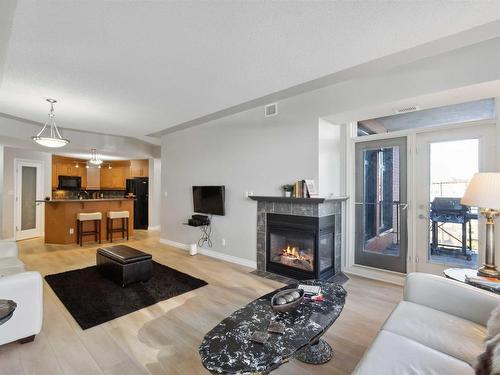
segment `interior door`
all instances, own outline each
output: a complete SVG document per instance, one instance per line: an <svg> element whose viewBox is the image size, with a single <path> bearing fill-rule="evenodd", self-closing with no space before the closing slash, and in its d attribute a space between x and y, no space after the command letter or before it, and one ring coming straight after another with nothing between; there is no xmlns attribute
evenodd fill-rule
<svg viewBox="0 0 500 375"><path fill-rule="evenodd" d="M477 172L495 171L496 149L495 142L496 136L495 125L477 125L468 127L420 133L416 137L416 162L415 166L416 208L416 271L440 274L448 267L476 268L480 265L483 221L478 215L477 208L468 208L459 204L472 175Z"/></svg>
<svg viewBox="0 0 500 375"><path fill-rule="evenodd" d="M41 204L35 201L43 199L43 187L42 164L37 162L15 160L16 179L15 212L15 239L19 240L37 237L41 235Z"/></svg>
<svg viewBox="0 0 500 375"><path fill-rule="evenodd" d="M355 155L356 196L355 203L355 264L363 265L402 273L406 273L407 245L407 221L406 217L407 199L407 137L355 143Z"/></svg>

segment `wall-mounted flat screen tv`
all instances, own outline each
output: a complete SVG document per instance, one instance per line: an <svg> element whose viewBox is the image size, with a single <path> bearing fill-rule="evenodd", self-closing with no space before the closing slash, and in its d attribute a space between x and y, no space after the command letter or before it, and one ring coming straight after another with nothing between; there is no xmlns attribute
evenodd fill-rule
<svg viewBox="0 0 500 375"><path fill-rule="evenodd" d="M194 212L199 213L218 215L225 215L225 186L193 186L193 198Z"/></svg>

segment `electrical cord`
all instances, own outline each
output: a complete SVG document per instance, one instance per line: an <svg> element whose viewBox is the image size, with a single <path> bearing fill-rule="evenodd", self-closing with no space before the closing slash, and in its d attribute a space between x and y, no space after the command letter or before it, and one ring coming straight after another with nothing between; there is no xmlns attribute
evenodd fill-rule
<svg viewBox="0 0 500 375"><path fill-rule="evenodd" d="M200 227L202 234L198 242L198 247L203 247L206 243L210 248L212 247L211 234L212 230L211 225L212 220L212 216L211 214L209 218L207 224Z"/></svg>

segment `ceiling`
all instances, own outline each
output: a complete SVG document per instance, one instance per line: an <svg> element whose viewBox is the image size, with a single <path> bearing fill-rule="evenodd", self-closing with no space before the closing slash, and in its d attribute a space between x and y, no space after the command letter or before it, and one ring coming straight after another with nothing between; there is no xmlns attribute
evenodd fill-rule
<svg viewBox="0 0 500 375"><path fill-rule="evenodd" d="M61 127L102 133L142 137L251 100L400 51L500 19L500 6L498 2L456 1L362 1L352 2L330 1L303 2L253 1L157 1L153 2L55 1L2 0L0 4L0 113L28 120L44 122L48 108L45 98L52 97L59 100L56 109L57 122Z"/></svg>

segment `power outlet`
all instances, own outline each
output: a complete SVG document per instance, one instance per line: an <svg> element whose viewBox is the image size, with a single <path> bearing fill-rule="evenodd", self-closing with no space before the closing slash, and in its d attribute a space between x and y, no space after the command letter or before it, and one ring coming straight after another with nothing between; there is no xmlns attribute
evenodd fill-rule
<svg viewBox="0 0 500 375"><path fill-rule="evenodd" d="M221 244L224 248L226 245L226 241L223 237L221 240Z"/></svg>
<svg viewBox="0 0 500 375"><path fill-rule="evenodd" d="M74 228L70 228L69 230L69 234L71 235L74 234Z"/></svg>

